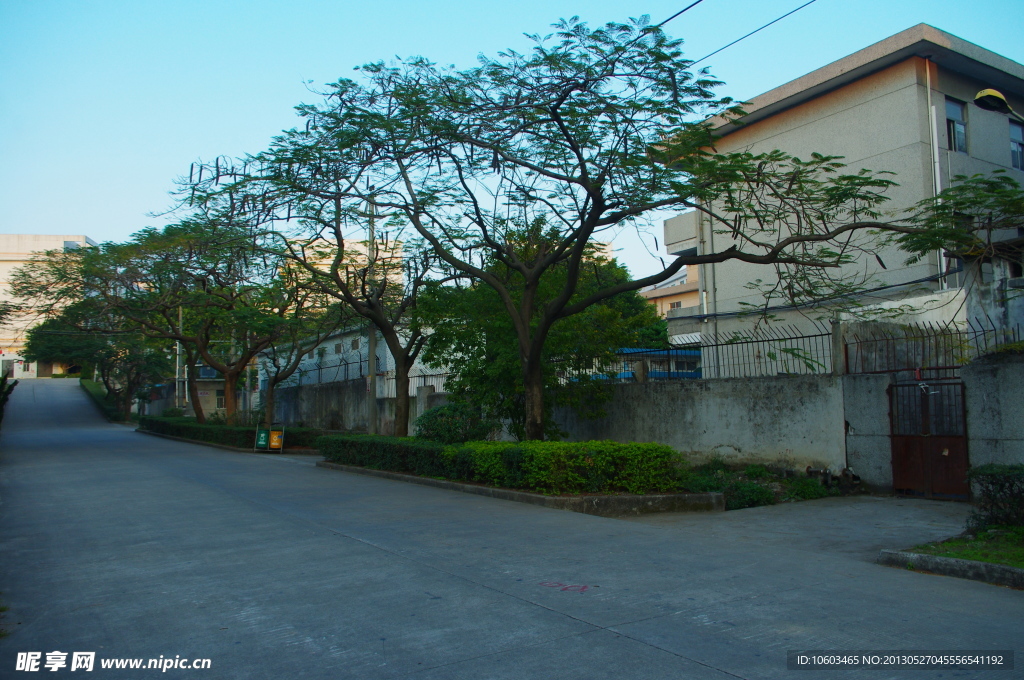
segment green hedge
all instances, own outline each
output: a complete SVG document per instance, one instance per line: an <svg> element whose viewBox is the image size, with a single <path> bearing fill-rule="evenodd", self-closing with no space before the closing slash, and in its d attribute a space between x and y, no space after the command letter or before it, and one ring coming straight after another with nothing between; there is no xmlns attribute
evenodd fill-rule
<svg viewBox="0 0 1024 680"><path fill-rule="evenodd" d="M550 494L605 493L645 493L679 490L678 474L674 463L677 454L669 446L647 443L620 443L608 441L576 442L474 442L446 447L437 443L418 439L356 435L352 436L323 436L316 441L326 460L378 469L480 483L498 487L520 489Z"/></svg>
<svg viewBox="0 0 1024 680"><path fill-rule="evenodd" d="M446 465L442 454L446 447L439 443L412 438L365 435L327 435L319 437L316 441L317 447L326 460L343 464L435 477L448 477Z"/></svg>
<svg viewBox="0 0 1024 680"><path fill-rule="evenodd" d="M198 424L193 418L177 417L142 417L139 421L139 428L151 432L240 448L252 449L255 443L256 428L249 426L240 427L209 424ZM314 447L318 437L322 435L322 430L310 428L291 428L285 427L285 447Z"/></svg>
<svg viewBox="0 0 1024 680"><path fill-rule="evenodd" d="M105 386L102 383L82 378L79 384L94 401L104 414L109 421L118 422L124 421L124 417L116 405L108 398Z"/></svg>

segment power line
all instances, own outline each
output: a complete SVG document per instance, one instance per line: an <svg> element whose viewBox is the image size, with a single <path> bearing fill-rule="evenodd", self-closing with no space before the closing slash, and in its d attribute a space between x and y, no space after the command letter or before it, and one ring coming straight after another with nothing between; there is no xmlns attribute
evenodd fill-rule
<svg viewBox="0 0 1024 680"><path fill-rule="evenodd" d="M691 63L691 67L703 61L749 37L800 10L816 1L817 0L810 0L808 2L766 24L717 50Z"/></svg>
<svg viewBox="0 0 1024 680"><path fill-rule="evenodd" d="M690 9L704 1L702 0L697 0L691 4L663 21L656 25L655 28L659 28L671 21Z"/></svg>

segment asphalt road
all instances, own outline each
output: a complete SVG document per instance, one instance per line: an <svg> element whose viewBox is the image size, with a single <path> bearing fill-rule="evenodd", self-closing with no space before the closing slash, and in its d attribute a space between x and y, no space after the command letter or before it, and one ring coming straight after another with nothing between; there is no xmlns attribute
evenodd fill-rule
<svg viewBox="0 0 1024 680"><path fill-rule="evenodd" d="M1007 678L1024 676L1024 657L1016 671L881 670L787 671L787 650L1012 650L1024 641L1024 592L973 582L882 567L870 563L880 547L904 547L958 532L968 509L962 505L878 498L833 499L719 514L664 515L633 521L600 518L318 468L310 457L239 454L160 439L104 422L73 380L32 380L20 383L8 407L0 440L0 598L10 609L0 621L10 633L0 641L0 678L61 677L134 678L536 678L697 679L758 678ZM166 658L210 659L210 669L102 669L101 660ZM96 652L94 671L43 668L47 652ZM19 651L43 653L38 672L16 671Z"/></svg>

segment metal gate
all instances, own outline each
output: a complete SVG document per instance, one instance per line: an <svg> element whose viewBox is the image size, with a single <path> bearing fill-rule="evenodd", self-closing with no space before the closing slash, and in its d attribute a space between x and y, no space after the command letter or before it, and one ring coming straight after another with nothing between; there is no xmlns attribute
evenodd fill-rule
<svg viewBox="0 0 1024 680"><path fill-rule="evenodd" d="M893 483L895 492L900 495L952 500L969 500L970 488L967 480L968 462L965 416L964 385L958 381L937 381L890 385L889 389Z"/></svg>

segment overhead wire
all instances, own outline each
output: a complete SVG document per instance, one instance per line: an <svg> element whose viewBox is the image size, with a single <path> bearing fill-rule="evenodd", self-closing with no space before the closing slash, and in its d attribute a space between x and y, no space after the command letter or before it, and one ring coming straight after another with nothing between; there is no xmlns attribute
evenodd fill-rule
<svg viewBox="0 0 1024 680"><path fill-rule="evenodd" d="M781 16L753 31L743 36L705 56L691 63L691 67L711 57L753 35L787 17L817 1L815 0L809 0L809 1L793 10Z"/></svg>

